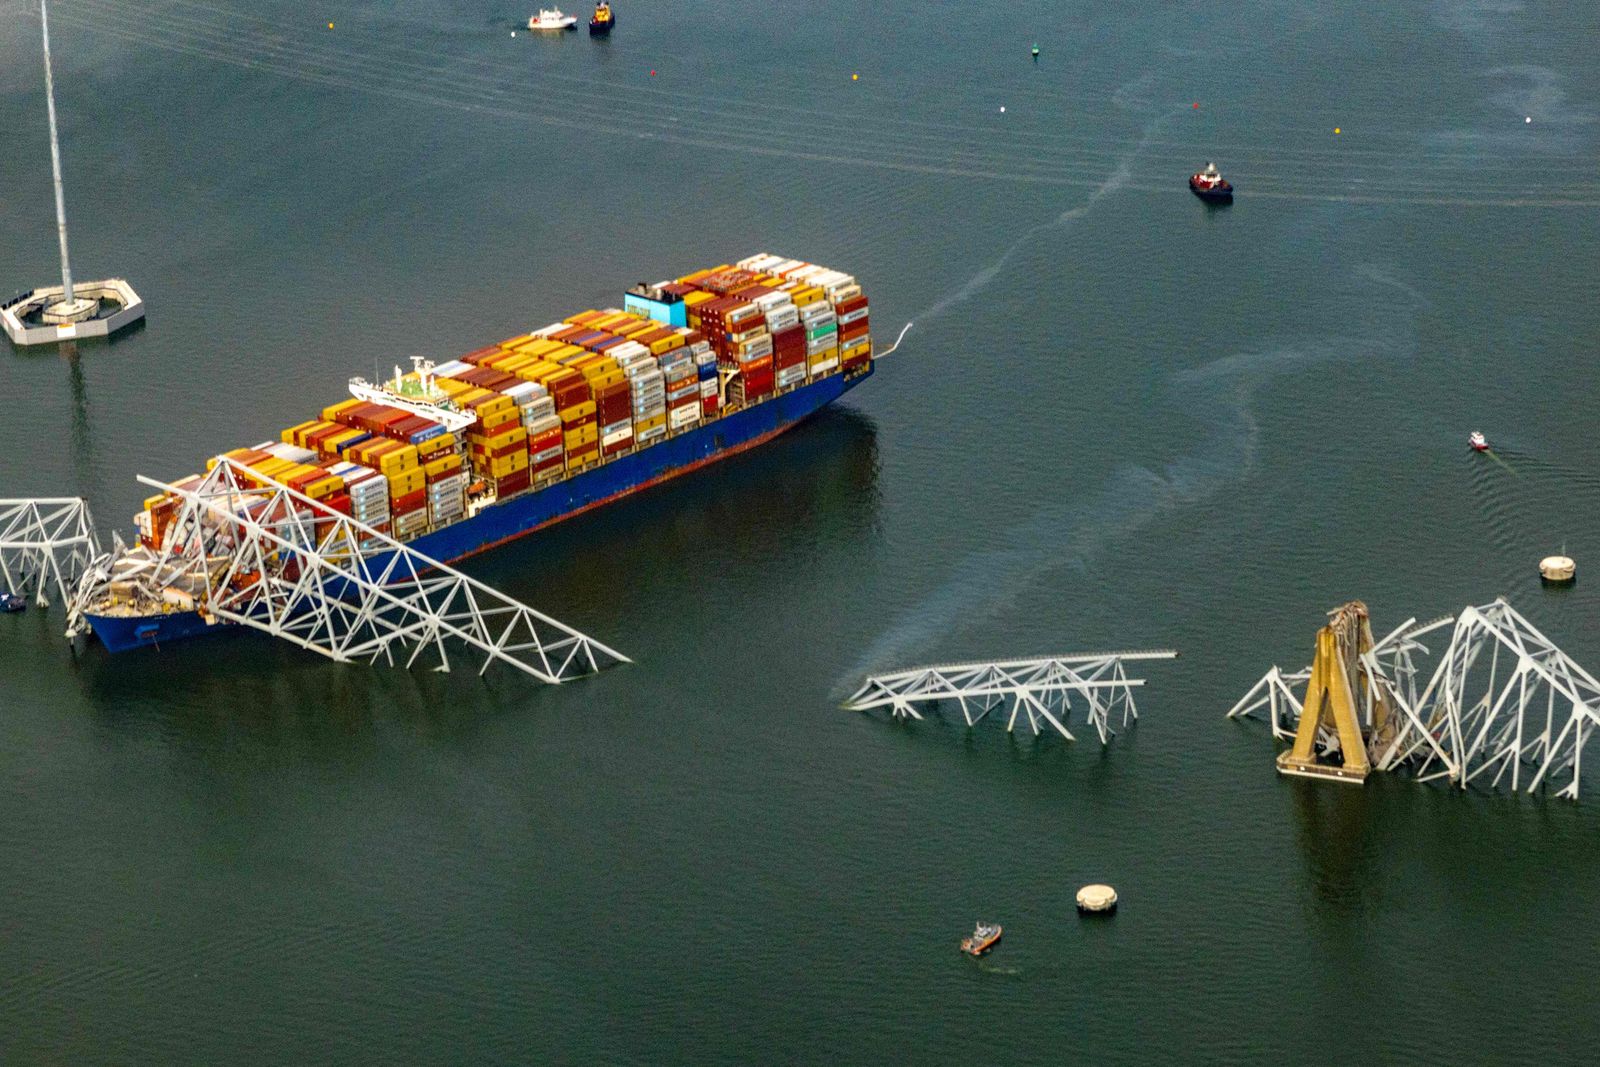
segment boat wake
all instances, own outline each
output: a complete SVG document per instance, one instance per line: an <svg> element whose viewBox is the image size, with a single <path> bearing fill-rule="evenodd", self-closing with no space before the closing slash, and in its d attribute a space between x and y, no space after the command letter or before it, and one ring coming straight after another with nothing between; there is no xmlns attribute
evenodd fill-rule
<svg viewBox="0 0 1600 1067"><path fill-rule="evenodd" d="M1106 197L1128 186L1133 176L1132 168L1139 155L1149 147L1162 125L1178 112L1169 111L1155 117L1146 124L1137 143L1120 158L1109 176L1099 185L1093 188L1083 202L1061 212L1056 218L1028 229L1002 253L995 262L982 268L962 285L938 300L916 318L935 318L966 301L990 285L1016 253L1042 232L1065 226L1085 216L1095 205Z"/></svg>
<svg viewBox="0 0 1600 1067"><path fill-rule="evenodd" d="M1163 514L1199 504L1225 485L1248 476L1256 466L1260 430L1253 409L1253 397L1278 378L1361 353L1385 361L1405 354L1395 342L1369 335L1337 335L1310 342L1230 355L1172 376L1166 384L1167 406L1194 412L1215 412L1210 425L1202 429L1197 449L1161 467L1126 463L1112 472L1101 489L1091 497L1057 501L1039 510L1028 520L997 536L995 547L965 558L941 587L900 613L899 621L869 646L855 666L836 683L842 690L862 674L900 663L911 654L947 642L952 635L967 632L1011 609L1049 573L1066 568L1089 574L1104 549L1121 543Z"/></svg>

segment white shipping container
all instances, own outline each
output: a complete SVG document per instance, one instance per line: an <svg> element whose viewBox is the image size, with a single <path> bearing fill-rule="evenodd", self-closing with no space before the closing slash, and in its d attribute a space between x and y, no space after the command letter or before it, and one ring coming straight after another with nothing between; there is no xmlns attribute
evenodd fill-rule
<svg viewBox="0 0 1600 1067"><path fill-rule="evenodd" d="M642 444L652 441L665 435L667 431L667 425L663 423L641 431L637 435L637 443Z"/></svg>
<svg viewBox="0 0 1600 1067"><path fill-rule="evenodd" d="M700 394L702 398L718 397L718 382L713 379L708 379L700 382Z"/></svg>
<svg viewBox="0 0 1600 1067"><path fill-rule="evenodd" d="M669 418L670 429L677 430L698 422L701 416L700 404L696 403L672 409Z"/></svg>
<svg viewBox="0 0 1600 1067"><path fill-rule="evenodd" d="M530 462L534 464L541 464L560 457L564 455L564 448L560 443L541 451L530 456Z"/></svg>
<svg viewBox="0 0 1600 1067"><path fill-rule="evenodd" d="M810 372L813 377L827 374L838 366L838 358L834 356L827 359L809 365Z"/></svg>
<svg viewBox="0 0 1600 1067"><path fill-rule="evenodd" d="M602 447L609 447L633 438L633 426L629 424L623 428L605 435L601 439Z"/></svg>

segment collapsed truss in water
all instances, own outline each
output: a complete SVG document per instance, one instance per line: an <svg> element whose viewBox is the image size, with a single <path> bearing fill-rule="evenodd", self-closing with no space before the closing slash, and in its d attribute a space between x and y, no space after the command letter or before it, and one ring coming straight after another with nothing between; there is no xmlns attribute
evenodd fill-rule
<svg viewBox="0 0 1600 1067"><path fill-rule="evenodd" d="M1420 626L1410 619L1361 658L1363 673L1362 733L1371 767L1380 771L1410 766L1420 782L1443 778L1463 788L1475 781L1533 792L1543 785L1554 788L1556 796L1575 799L1579 792L1582 748L1600 719L1600 684L1502 598ZM1275 737L1283 741L1296 735L1303 709L1299 695L1310 675L1309 670L1288 674L1274 666L1228 714L1231 719L1265 710ZM1418 689L1420 672L1413 655L1429 651L1418 638L1453 624L1450 639L1426 685ZM1319 726L1319 741L1325 751L1339 749L1337 738ZM1398 711L1385 722L1377 710L1386 699Z"/></svg>
<svg viewBox="0 0 1600 1067"><path fill-rule="evenodd" d="M1076 740L1067 726L1075 694L1086 708L1086 722L1097 731L1103 745L1115 733L1110 722L1120 711L1122 725L1138 717L1131 689L1144 685L1143 679L1129 678L1123 665L1128 661L1173 660L1179 653L1169 650L1095 653L1028 659L929 666L869 677L844 706L851 711L888 707L895 718L923 719L918 704L929 710L953 705L959 708L966 725L973 727L997 710L1007 716L1007 731L1012 731L1022 715L1037 736L1047 724L1067 740Z"/></svg>
<svg viewBox="0 0 1600 1067"><path fill-rule="evenodd" d="M169 485L141 477L141 481L182 501L155 550L142 545L102 561L80 586L74 601L74 627L109 600L198 610L203 616L260 630L341 662L362 660L412 666L427 656L442 671L451 667L446 642L463 644L483 657L480 674L497 661L548 683L557 683L627 661L621 653L351 518L223 457L207 475L193 483Z"/></svg>
<svg viewBox="0 0 1600 1067"><path fill-rule="evenodd" d="M0 500L0 577L8 590L24 595L31 589L38 606L47 606L46 588L53 586L62 602L68 601L78 580L102 553L88 505L82 498L22 498Z"/></svg>

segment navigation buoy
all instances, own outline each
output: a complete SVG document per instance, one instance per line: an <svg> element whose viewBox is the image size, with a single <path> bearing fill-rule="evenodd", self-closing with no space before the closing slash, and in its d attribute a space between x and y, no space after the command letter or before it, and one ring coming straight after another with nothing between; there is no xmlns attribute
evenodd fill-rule
<svg viewBox="0 0 1600 1067"><path fill-rule="evenodd" d="M334 22L329 22L326 27L330 30L334 29Z"/></svg>
<svg viewBox="0 0 1600 1067"><path fill-rule="evenodd" d="M1198 110L1200 106L1197 101L1192 103L1192 109Z"/></svg>
<svg viewBox="0 0 1600 1067"><path fill-rule="evenodd" d="M859 74L853 72L852 77L852 81L855 81L859 79Z"/></svg>
<svg viewBox="0 0 1600 1067"><path fill-rule="evenodd" d="M1339 135L1341 132L1341 128L1336 127L1332 130L1335 135Z"/></svg>
<svg viewBox="0 0 1600 1067"><path fill-rule="evenodd" d="M1031 51L1032 56L1036 61L1040 54L1040 50L1038 44L1033 44Z"/></svg>
<svg viewBox="0 0 1600 1067"><path fill-rule="evenodd" d="M1102 884L1091 884L1080 889L1076 896L1076 905L1081 914L1108 914L1115 911L1117 904L1117 894L1111 886Z"/></svg>
<svg viewBox="0 0 1600 1067"><path fill-rule="evenodd" d="M1525 124L1530 124L1532 120L1531 121L1531 116L1525 116Z"/></svg>
<svg viewBox="0 0 1600 1067"><path fill-rule="evenodd" d="M1000 106L999 110L1003 115L1006 111L1006 110L1005 106Z"/></svg>
<svg viewBox="0 0 1600 1067"><path fill-rule="evenodd" d="M1542 559L1539 565L1541 580L1548 583L1559 584L1569 583L1575 580L1575 560L1565 555L1556 555Z"/></svg>
<svg viewBox="0 0 1600 1067"><path fill-rule="evenodd" d="M656 76L657 72L654 68L649 71L649 75L653 77Z"/></svg>

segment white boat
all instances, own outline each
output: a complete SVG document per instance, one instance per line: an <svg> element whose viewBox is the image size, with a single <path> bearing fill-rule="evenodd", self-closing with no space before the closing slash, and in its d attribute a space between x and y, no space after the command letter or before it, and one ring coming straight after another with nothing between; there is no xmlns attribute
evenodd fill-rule
<svg viewBox="0 0 1600 1067"><path fill-rule="evenodd" d="M558 9L541 9L537 16L530 17L528 24L528 30L564 30L574 27L577 21L577 17L565 15Z"/></svg>
<svg viewBox="0 0 1600 1067"><path fill-rule="evenodd" d="M1474 431L1469 434L1469 443L1474 450L1479 451L1485 451L1489 448L1486 438L1481 432Z"/></svg>

